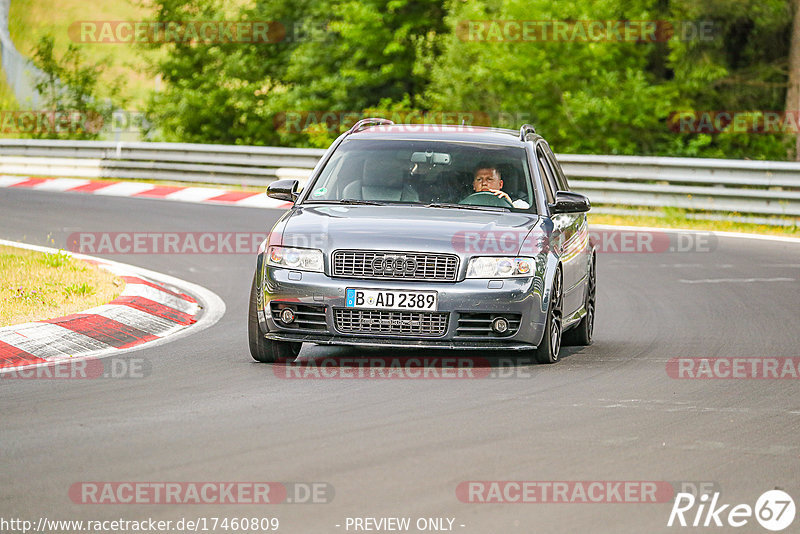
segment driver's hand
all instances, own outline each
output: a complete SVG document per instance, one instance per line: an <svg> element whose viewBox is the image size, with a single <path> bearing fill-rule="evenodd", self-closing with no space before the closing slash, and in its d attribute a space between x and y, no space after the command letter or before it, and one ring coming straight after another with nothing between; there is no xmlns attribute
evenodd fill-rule
<svg viewBox="0 0 800 534"><path fill-rule="evenodd" d="M492 189L488 190L494 195L500 198L502 198L508 201L508 202L512 202L508 194L501 190L490 190Z"/></svg>

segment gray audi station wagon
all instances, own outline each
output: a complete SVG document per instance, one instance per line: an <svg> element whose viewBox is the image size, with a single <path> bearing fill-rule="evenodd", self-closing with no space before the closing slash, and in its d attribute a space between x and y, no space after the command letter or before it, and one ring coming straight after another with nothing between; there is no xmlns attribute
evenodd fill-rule
<svg viewBox="0 0 800 534"><path fill-rule="evenodd" d="M293 360L304 343L382 347L472 349L529 351L541 364L557 362L563 344L590 345L595 313L596 254L587 224L588 198L571 191L561 168L545 140L528 124L518 131L494 128L410 124L400 126L384 119L364 119L338 138L320 160L302 190L297 180L277 180L267 188L269 197L293 202L293 206L280 218L259 250L249 303L249 346L254 360L265 362Z"/></svg>

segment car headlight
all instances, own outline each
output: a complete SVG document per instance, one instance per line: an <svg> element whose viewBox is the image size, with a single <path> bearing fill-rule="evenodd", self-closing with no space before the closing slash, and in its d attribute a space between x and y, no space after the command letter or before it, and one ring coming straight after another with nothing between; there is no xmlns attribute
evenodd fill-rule
<svg viewBox="0 0 800 534"><path fill-rule="evenodd" d="M268 250L268 264L272 266L276 266L300 270L319 272L323 272L323 255L321 251L316 249L307 249L291 247L277 246L270 246Z"/></svg>
<svg viewBox="0 0 800 534"><path fill-rule="evenodd" d="M534 276L536 272L536 263L535 259L527 257L474 257L469 261L466 278L497 278L520 277L527 277Z"/></svg>

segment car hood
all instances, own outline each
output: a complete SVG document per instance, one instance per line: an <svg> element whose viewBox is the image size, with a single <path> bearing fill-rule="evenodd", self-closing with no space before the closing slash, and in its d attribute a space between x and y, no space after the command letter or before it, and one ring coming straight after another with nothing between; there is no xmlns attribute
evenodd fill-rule
<svg viewBox="0 0 800 534"><path fill-rule="evenodd" d="M340 249L382 250L450 253L490 253L499 251L482 249L480 245L496 243L503 238L503 251L509 254L517 254L513 242L521 243L532 229L541 224L538 215L497 211L484 211L414 206L365 206L298 206L288 218L283 231L283 244L321 249L327 252Z"/></svg>

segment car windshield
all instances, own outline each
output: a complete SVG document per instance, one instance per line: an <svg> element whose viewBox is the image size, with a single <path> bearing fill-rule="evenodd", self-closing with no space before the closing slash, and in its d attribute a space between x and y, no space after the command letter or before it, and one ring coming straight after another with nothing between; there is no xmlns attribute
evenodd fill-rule
<svg viewBox="0 0 800 534"><path fill-rule="evenodd" d="M430 206L453 208L523 211L535 211L535 201L524 149L499 145L421 140L391 140L360 139L343 141L312 185L304 203L389 204L418 204Z"/></svg>

